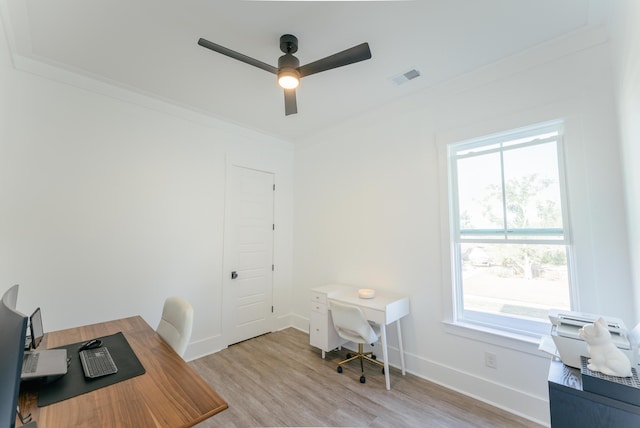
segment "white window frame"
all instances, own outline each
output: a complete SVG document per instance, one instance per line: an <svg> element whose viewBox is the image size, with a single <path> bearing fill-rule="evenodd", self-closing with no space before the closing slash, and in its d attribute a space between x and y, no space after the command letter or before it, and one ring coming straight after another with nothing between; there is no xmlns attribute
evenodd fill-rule
<svg viewBox="0 0 640 428"><path fill-rule="evenodd" d="M536 339L543 335L548 334L550 325L549 321L531 321L512 316L478 312L464 309L461 270L463 260L459 250L461 242L495 243L508 243L512 244L529 243L537 245L553 244L566 246L570 302L573 309L577 300L577 287L572 274L575 268L567 199L566 194L566 175L564 157L564 121L555 120L475 138L451 143L447 145L448 195L450 234L449 238L451 261L451 280L453 307L453 324L496 333L506 336ZM461 238L460 217L458 206L457 188L456 153L462 150L498 144L498 151L505 151L501 143L542 134L551 131L558 131L558 136L554 138L556 142L560 197L563 225L562 230L550 230L546 232L556 234L556 239L536 239L532 241L522 237L518 239L509 238L510 231L506 229L500 232L503 236L490 239L480 238ZM531 230L523 232L536 236L545 236L540 231ZM515 147L523 147L544 142L540 141ZM497 234L498 229L491 231Z"/></svg>

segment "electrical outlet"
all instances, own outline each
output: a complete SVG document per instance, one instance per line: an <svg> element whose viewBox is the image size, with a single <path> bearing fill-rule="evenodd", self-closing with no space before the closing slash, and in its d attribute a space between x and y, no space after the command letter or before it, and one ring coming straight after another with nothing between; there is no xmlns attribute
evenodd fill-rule
<svg viewBox="0 0 640 428"><path fill-rule="evenodd" d="M490 368L497 369L497 358L496 354L488 352L485 352L485 365Z"/></svg>

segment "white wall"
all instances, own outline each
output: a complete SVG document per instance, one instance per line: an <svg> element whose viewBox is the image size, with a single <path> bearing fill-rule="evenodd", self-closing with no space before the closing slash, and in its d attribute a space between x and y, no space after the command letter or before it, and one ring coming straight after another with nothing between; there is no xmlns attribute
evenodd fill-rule
<svg viewBox="0 0 640 428"><path fill-rule="evenodd" d="M627 207L628 211L631 261L635 287L635 300L636 313L640 315L640 225L637 220L640 216L640 170L638 166L640 162L640 3L635 0L621 0L612 3L614 11L611 24L612 39L617 101L617 108L620 120L620 134L624 161Z"/></svg>
<svg viewBox="0 0 640 428"><path fill-rule="evenodd" d="M168 295L180 294L192 302L195 309L195 324L187 358L215 351L226 345L221 320L226 159L231 156L236 162L274 172L279 187L275 208L279 226L275 244L275 257L279 268L275 278L275 304L280 325L289 325L291 260L292 164L293 150L290 144L131 93L36 64L35 71L52 74L69 84L14 69L4 37L0 38L0 258L0 284L21 283L18 307L27 313L41 305L46 331L140 314L154 329L159 320L163 302ZM88 85L101 89L102 94L82 88Z"/></svg>
<svg viewBox="0 0 640 428"><path fill-rule="evenodd" d="M444 143L562 117L567 120L566 148L570 214L577 258L577 279L580 289L580 308L584 311L616 315L633 324L636 312L628 297L631 291L620 158L610 71L609 51L603 31L591 31L571 36L478 71L378 111L302 141L295 152L294 253L294 308L301 308L295 323L301 328L307 328L309 288L334 281L394 290L410 295L412 314L402 321L409 371L538 421L548 423L547 385L548 358L539 353L536 345L450 328L441 322L448 317L450 288L446 234L446 162L442 162ZM485 350L497 354L498 370L484 367Z"/></svg>

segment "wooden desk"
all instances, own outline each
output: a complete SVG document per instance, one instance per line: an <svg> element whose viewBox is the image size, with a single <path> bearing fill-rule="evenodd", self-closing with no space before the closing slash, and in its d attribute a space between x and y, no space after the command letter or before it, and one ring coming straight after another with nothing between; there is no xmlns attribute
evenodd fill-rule
<svg viewBox="0 0 640 428"><path fill-rule="evenodd" d="M380 326L383 355L386 389L390 391L390 383L388 359L388 350L386 334L386 326L396 322L402 373L405 376L405 363L400 319L410 313L408 297L382 290L377 290L375 299L361 299L358 295L358 288L346 285L332 284L312 289L312 309L310 325L310 339L311 345L321 348L323 357L325 352L336 348L347 342L337 336L328 308L330 301L335 301L360 307L368 320Z"/></svg>
<svg viewBox="0 0 640 428"><path fill-rule="evenodd" d="M42 345L51 348L122 332L145 369L145 374L51 405L37 408L37 393L21 393L19 403L23 413L31 413L39 428L76 427L185 427L192 426L227 408L227 403L177 354L160 337L140 316L48 333Z"/></svg>

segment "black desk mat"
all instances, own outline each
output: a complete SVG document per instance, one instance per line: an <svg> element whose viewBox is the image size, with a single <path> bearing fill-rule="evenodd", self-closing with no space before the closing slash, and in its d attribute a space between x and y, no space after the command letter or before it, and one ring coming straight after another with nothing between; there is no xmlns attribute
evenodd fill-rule
<svg viewBox="0 0 640 428"><path fill-rule="evenodd" d="M59 347L58 349L66 349L70 360L67 374L56 380L49 383L42 384L39 389L38 400L38 407L43 407L58 402L104 387L126 380L145 373L144 368L131 348L122 331L109 336L100 337L103 347L107 347L118 369L117 373L93 379L85 379L80 360L78 350L85 341Z"/></svg>

